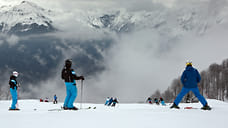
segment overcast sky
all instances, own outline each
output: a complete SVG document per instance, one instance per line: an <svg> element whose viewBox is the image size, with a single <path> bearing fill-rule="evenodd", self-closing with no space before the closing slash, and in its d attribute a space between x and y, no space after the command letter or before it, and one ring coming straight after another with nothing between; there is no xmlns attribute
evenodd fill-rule
<svg viewBox="0 0 228 128"><path fill-rule="evenodd" d="M26 1L31 1L40 5L42 5L42 7L46 7L51 9L54 10L67 10L71 11L77 8L88 10L90 9L103 8L108 8L112 7L116 8L139 9L147 9L151 7L153 3L156 3L161 4L167 7L172 7L176 0L47 0L49 1L43 0L28 0ZM1 4L9 5L21 3L20 2L24 0L0 0L1 2Z"/></svg>

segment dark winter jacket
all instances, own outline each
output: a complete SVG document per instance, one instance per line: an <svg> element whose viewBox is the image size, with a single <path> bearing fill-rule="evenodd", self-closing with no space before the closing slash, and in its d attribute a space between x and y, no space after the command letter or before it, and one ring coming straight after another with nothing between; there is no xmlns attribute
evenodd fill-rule
<svg viewBox="0 0 228 128"><path fill-rule="evenodd" d="M200 82L201 78L199 72L196 70L198 69L196 69L191 66L187 66L181 77L181 81L185 88L196 88L198 83Z"/></svg>
<svg viewBox="0 0 228 128"><path fill-rule="evenodd" d="M70 82L74 83L76 79L77 80L83 79L85 78L81 76L79 77L78 77L73 69L64 67L62 71L62 75L61 76L64 81L65 79L65 82Z"/></svg>
<svg viewBox="0 0 228 128"><path fill-rule="evenodd" d="M9 82L10 88L14 89L16 87L17 90L17 81L15 76L11 75L10 78Z"/></svg>
<svg viewBox="0 0 228 128"><path fill-rule="evenodd" d="M152 101L152 99L150 97L146 100L148 101Z"/></svg>
<svg viewBox="0 0 228 128"><path fill-rule="evenodd" d="M118 103L118 100L115 98L113 101L113 103Z"/></svg>

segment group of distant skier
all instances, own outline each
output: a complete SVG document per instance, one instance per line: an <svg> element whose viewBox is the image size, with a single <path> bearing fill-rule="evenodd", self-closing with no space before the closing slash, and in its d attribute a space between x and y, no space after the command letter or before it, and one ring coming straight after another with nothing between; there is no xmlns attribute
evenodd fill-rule
<svg viewBox="0 0 228 128"><path fill-rule="evenodd" d="M107 97L107 98L104 105L109 106L115 107L117 103L119 103L117 99L117 98L110 97L112 98Z"/></svg>
<svg viewBox="0 0 228 128"><path fill-rule="evenodd" d="M166 105L162 97L159 98L159 99L155 97L153 101L151 97L148 97L146 101L147 102L150 104L156 103L154 104L160 105L160 104L164 106L166 106Z"/></svg>
<svg viewBox="0 0 228 128"><path fill-rule="evenodd" d="M192 91L199 100L203 106L201 109L206 110L211 110L211 108L208 104L204 97L200 94L198 87L198 83L200 82L201 78L199 73L196 69L192 67L192 62L187 60L186 64L186 68L183 73L181 77L181 81L183 85L183 87L181 91L176 98L170 108L174 108L178 109L180 108L178 105L181 101L184 96L190 91ZM77 96L77 91L76 80L81 80L83 81L85 79L84 76L80 76L76 75L75 71L71 68L72 64L72 60L68 58L65 62L64 68L62 69L61 78L65 81L66 91L66 97L63 105L63 109L66 110L78 110L78 108L73 105L74 102ZM10 91L12 98L12 102L11 106L8 110L20 110L16 106L18 98L18 94L17 90L20 85L17 81L17 78L19 74L17 71L13 71L12 75L10 77L9 83L10 87ZM108 97L105 103L105 105L109 106L113 106L113 107L118 103L117 98L110 98ZM157 105L159 102L163 105L166 105L162 97L159 101L156 97L155 99L154 97L154 101ZM148 98L148 102L152 104L152 98ZM57 98L56 96L56 100L57 102Z"/></svg>
<svg viewBox="0 0 228 128"><path fill-rule="evenodd" d="M58 103L56 93L53 98L53 104L57 104ZM40 102L49 102L49 100L47 96L45 99L40 98Z"/></svg>
<svg viewBox="0 0 228 128"><path fill-rule="evenodd" d="M49 98L47 97L44 99L40 98L40 102L49 102Z"/></svg>

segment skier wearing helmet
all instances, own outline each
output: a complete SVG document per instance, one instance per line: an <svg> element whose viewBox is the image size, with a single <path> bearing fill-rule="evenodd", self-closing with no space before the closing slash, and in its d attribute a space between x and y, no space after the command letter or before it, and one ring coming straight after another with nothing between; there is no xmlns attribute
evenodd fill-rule
<svg viewBox="0 0 228 128"><path fill-rule="evenodd" d="M61 76L62 78L65 82L66 90L66 94L67 94L64 102L63 109L66 110L77 110L79 109L74 106L73 105L73 104L77 96L77 93L76 80L84 80L84 77L82 76L77 76L75 72L71 67L72 63L72 60L71 59L67 59L65 62L65 65L63 69L62 70L62 74Z"/></svg>
<svg viewBox="0 0 228 128"><path fill-rule="evenodd" d="M208 105L207 101L205 99L200 93L198 87L198 83L200 82L201 78L199 73L196 69L192 67L192 61L187 61L186 64L186 68L183 73L181 77L181 81L183 85L183 87L181 91L176 98L173 104L170 108L175 108L179 109L178 105L182 99L184 95L185 96L189 91L192 91L199 100L203 106L201 109L206 110L211 110L211 109Z"/></svg>
<svg viewBox="0 0 228 128"><path fill-rule="evenodd" d="M12 103L10 108L8 109L11 110L18 110L20 109L16 108L17 100L18 99L17 95L18 97L17 92L18 84L17 80L16 80L19 74L18 72L14 71L13 72L13 73L10 77L9 83L10 87L10 91L12 98Z"/></svg>

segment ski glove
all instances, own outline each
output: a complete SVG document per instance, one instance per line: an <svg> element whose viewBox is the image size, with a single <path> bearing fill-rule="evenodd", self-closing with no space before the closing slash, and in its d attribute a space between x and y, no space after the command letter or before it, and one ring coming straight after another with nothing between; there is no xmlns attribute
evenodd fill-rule
<svg viewBox="0 0 228 128"><path fill-rule="evenodd" d="M80 79L83 80L85 79L84 76L80 76Z"/></svg>

